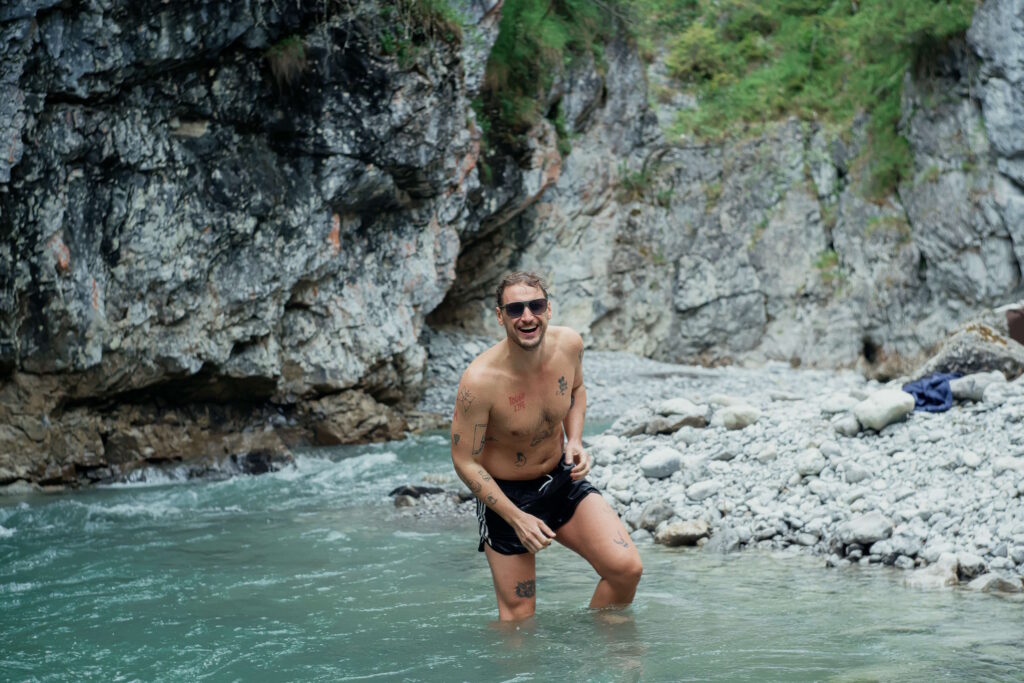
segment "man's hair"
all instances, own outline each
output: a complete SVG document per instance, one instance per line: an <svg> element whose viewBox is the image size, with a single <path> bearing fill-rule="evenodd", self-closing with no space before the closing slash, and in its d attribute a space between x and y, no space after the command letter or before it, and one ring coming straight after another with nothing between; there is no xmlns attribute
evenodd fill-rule
<svg viewBox="0 0 1024 683"><path fill-rule="evenodd" d="M523 271L516 271L505 275L496 288L496 304L499 309L503 306L502 299L504 291L507 287L518 284L524 284L531 287L540 288L543 292L546 299L548 295L545 283L541 277L535 273Z"/></svg>

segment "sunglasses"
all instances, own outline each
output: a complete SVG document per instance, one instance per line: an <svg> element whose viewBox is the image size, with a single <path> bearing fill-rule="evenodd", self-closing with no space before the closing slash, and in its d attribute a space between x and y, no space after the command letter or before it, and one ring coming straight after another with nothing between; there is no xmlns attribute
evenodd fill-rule
<svg viewBox="0 0 1024 683"><path fill-rule="evenodd" d="M511 302L501 307L509 317L514 319L521 317L524 313L527 306L532 314L536 316L541 314L546 311L548 304L547 298L540 298L524 302Z"/></svg>

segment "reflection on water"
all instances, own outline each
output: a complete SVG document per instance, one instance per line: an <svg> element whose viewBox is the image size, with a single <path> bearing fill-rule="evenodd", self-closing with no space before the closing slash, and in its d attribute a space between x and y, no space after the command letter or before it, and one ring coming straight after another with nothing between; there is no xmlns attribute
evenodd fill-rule
<svg viewBox="0 0 1024 683"><path fill-rule="evenodd" d="M0 611L3 616L0 680L257 680L766 681L1019 680L1024 661L1019 644L1024 625L1020 601L958 591L921 592L902 588L899 573L888 569L825 570L820 558L757 555L713 556L700 551L641 546L646 571L633 607L619 612L585 609L597 579L591 568L565 548L555 547L538 557L537 616L519 624L498 623L489 569L476 548L474 519L421 520L395 510L385 496L392 487L429 478L454 481L443 435L369 447L318 450L301 456L294 470L221 482L97 490L59 497L34 497L0 502Z"/></svg>

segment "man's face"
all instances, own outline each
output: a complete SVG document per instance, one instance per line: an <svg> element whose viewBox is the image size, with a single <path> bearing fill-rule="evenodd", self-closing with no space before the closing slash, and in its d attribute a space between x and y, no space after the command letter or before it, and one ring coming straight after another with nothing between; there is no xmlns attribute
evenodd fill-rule
<svg viewBox="0 0 1024 683"><path fill-rule="evenodd" d="M524 349L532 349L538 347L543 339L551 314L550 303L548 303L546 310L538 315L530 311L529 306L524 307L523 314L517 318L510 317L505 309L499 309L497 313L498 321L504 326L509 340ZM503 305L515 302L528 302L533 300L545 298L544 290L524 284L517 284L508 287L504 290L502 300Z"/></svg>

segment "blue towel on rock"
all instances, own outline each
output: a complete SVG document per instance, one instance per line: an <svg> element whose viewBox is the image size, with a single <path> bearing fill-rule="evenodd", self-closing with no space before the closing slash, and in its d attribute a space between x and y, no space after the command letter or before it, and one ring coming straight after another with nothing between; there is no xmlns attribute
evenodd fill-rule
<svg viewBox="0 0 1024 683"><path fill-rule="evenodd" d="M961 377L961 373L935 373L906 384L902 386L903 391L912 394L915 399L915 411L940 412L948 410L952 405L953 400L952 391L949 385L949 381Z"/></svg>

